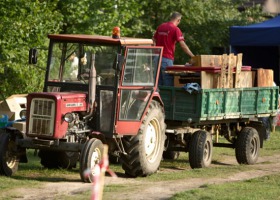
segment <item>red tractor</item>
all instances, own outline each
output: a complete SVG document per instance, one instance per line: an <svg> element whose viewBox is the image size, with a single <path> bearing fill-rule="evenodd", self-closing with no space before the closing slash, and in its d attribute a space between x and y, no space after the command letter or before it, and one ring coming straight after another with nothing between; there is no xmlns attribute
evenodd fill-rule
<svg viewBox="0 0 280 200"><path fill-rule="evenodd" d="M126 174L134 177L151 175L157 171L161 161L166 137L165 132L164 111L163 104L157 89L157 81L161 59L162 48L152 46L152 39L123 38L104 36L80 35L67 35L53 34L48 36L50 40L44 88L43 92L28 94L26 113L22 112L22 118L26 120L26 131L21 131L11 126L0 129L0 174L10 176L17 171L19 162L27 162L26 149L36 149L44 167L51 168L74 168L79 161L80 175L83 182L93 182L93 169L90 176L86 177L83 174L85 170L91 169L102 160L104 144L108 145L109 157L119 159ZM37 60L37 49L30 49L29 62L35 64Z"/></svg>

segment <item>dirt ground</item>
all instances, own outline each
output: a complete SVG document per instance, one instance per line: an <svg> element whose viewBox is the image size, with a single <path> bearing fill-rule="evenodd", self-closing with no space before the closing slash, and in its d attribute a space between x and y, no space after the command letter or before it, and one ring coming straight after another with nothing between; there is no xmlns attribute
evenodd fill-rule
<svg viewBox="0 0 280 200"><path fill-rule="evenodd" d="M103 199L128 200L136 199L141 200L163 200L168 199L176 193L200 187L204 185L218 184L236 181L246 180L259 177L280 173L280 155L275 155L273 156L259 157L257 164L250 166L252 169L248 171L237 173L224 178L198 178L175 180L169 181L149 182L137 179L121 177L113 178L106 175L105 181L105 185L114 184L129 184L133 185L134 190L113 193L111 192L109 198L106 194ZM30 199L42 200L59 199L59 196L64 195L74 195L86 191L90 191L93 185L80 182L80 180L76 180L72 182L53 182L45 183L38 189L21 188L14 191L19 198L15 199L19 199L32 200ZM224 165L238 165L234 157L230 157L223 162ZM210 165L215 167L215 164Z"/></svg>

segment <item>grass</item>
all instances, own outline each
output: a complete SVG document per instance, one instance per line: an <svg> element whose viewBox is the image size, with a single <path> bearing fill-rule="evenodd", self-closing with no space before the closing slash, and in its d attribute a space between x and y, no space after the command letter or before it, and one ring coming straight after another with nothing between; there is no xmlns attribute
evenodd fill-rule
<svg viewBox="0 0 280 200"><path fill-rule="evenodd" d="M48 182L71 181L80 181L79 173L77 169L70 171L59 169L45 169L41 166L40 161L38 157L34 155L34 150L28 150L28 163L19 163L19 169L14 176L10 177L0 176L0 200L4 197L1 195L5 195L5 199L21 198L11 191L15 189L20 188L38 188L42 186L42 183Z"/></svg>
<svg viewBox="0 0 280 200"><path fill-rule="evenodd" d="M141 177L133 179L140 184L143 182L154 182L154 184L160 181L166 181L190 178L222 178L235 173L251 170L253 166L233 164L226 164L222 162L226 158L230 158L235 159L234 149L224 148L214 148L213 159L214 164L210 168L200 169L191 169L188 160L188 154L182 152L178 160L174 161L166 160L162 161L159 172L153 175L146 177ZM280 193L277 188L280 186L280 175L275 175L247 181L230 183L218 185L205 185L201 188L180 193L173 197L172 200L189 199L260 199L256 197L267 197L264 199L279 199ZM55 170L43 169L37 156L34 156L34 150L28 150L28 156L29 162L26 164L20 164L18 172L12 177L6 177L0 176L0 200L3 196L1 195L5 193L5 199L21 198L12 192L15 188L37 188L42 187L44 183L51 182L58 182L63 181L76 182L80 182L79 172L78 168L70 171L59 169ZM268 156L278 154L280 154L280 132L278 128L277 131L271 134L271 139L264 142L264 147L260 152L261 156ZM109 196L115 192L124 192L133 188L137 189L138 185L124 184L111 184L104 187L104 197ZM91 191L87 191L85 192L77 193L74 195L62 195L59 199L75 200L84 199L89 199ZM115 172L121 176L125 176L121 166L116 164L111 164L110 168Z"/></svg>
<svg viewBox="0 0 280 200"><path fill-rule="evenodd" d="M195 200L199 199L204 200L202 199L213 200L225 200L223 199L232 200L238 200L273 199L280 199L280 193L279 189L280 183L280 174L275 175L267 176L264 177L240 182L233 182L224 184L214 185L207 185L202 188L186 191L175 195L169 200L183 200L187 199L190 200L195 199Z"/></svg>

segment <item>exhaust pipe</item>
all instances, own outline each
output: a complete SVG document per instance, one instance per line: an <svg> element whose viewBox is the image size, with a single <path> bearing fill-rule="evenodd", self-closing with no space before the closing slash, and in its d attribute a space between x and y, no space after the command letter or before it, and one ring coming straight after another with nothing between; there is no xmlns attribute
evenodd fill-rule
<svg viewBox="0 0 280 200"><path fill-rule="evenodd" d="M96 81L97 75L96 77L95 60L95 54L92 54L91 67L90 71L89 84L89 100L88 115L84 116L84 120L86 120L90 117L92 116L94 110L94 106L96 91Z"/></svg>

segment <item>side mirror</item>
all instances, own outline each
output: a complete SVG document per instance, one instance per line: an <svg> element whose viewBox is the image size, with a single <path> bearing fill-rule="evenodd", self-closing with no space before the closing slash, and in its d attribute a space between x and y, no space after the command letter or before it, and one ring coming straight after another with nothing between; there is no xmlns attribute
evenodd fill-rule
<svg viewBox="0 0 280 200"><path fill-rule="evenodd" d="M29 64L36 64L37 63L38 51L36 48L31 48L29 51Z"/></svg>

